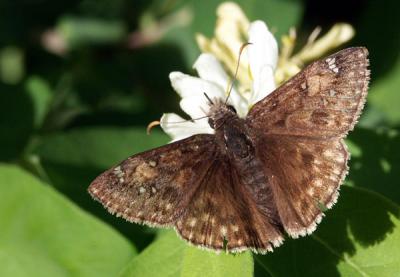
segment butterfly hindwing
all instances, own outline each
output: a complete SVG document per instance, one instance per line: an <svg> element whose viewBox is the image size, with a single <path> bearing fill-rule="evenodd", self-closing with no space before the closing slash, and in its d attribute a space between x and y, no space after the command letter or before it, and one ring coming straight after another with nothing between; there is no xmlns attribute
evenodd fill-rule
<svg viewBox="0 0 400 277"><path fill-rule="evenodd" d="M267 215L263 213L259 206L257 206L256 201L243 183L241 175L234 165L230 164L228 160L221 157L214 161L208 172L207 177L203 179L192 199L187 207L185 214L176 221L176 229L184 239L195 245L216 250L222 250L225 246L227 251L232 252L238 252L249 249L259 253L264 253L268 251L272 251L273 247L281 244L283 240L281 230L271 223ZM264 204L268 207L268 202Z"/></svg>
<svg viewBox="0 0 400 277"><path fill-rule="evenodd" d="M90 194L107 208L110 212L122 217L131 222L144 223L151 225L169 226L181 215L210 166L210 161L215 153L215 145L213 135L196 135L189 138L135 155L131 157L105 172L96 178L89 187Z"/></svg>
<svg viewBox="0 0 400 277"><path fill-rule="evenodd" d="M315 230L317 224L322 218L324 209L329 208L335 203L338 196L338 189L348 171L347 162L349 156L344 143L342 139L326 140L319 140L297 137L271 136L260 141L258 145L259 151L258 157L264 165L265 175L270 177L268 183L272 188L281 222L288 234L293 237L303 236L309 234Z"/></svg>
<svg viewBox="0 0 400 277"><path fill-rule="evenodd" d="M369 77L368 62L368 52L366 48L358 47L345 49L323 59L312 63L303 70L262 100L255 104L250 111L246 120L251 126L260 130L266 134L272 134L302 136L321 138L344 137L354 126L364 105L366 99Z"/></svg>

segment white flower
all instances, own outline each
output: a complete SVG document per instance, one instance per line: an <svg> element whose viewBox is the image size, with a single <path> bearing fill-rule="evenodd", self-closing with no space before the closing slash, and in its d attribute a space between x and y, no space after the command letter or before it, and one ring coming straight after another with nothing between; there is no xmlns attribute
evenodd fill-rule
<svg viewBox="0 0 400 277"><path fill-rule="evenodd" d="M191 117L194 121L188 121L175 114L164 114L160 120L160 124L163 130L172 137L173 141L185 138L195 134L206 133L212 134L214 130L208 125L208 118L209 104L204 92L212 99L215 98L226 99L228 87L234 74L238 61L239 50L244 43L250 42L240 60L237 77L237 86L233 88L228 103L234 106L240 117L245 117L252 105L265 97L276 88L276 83L280 84L299 72L306 63L321 56L330 50L350 40L354 35L354 30L350 25L342 23L334 25L331 30L317 40L320 29L316 29L310 36L306 45L297 53L293 55L296 39L296 34L293 28L288 35L282 37L282 49L278 60L278 43L263 21L255 21L250 23L245 14L237 4L232 2L225 2L217 7L217 20L214 37L210 39L200 34L196 34L196 39L201 51L209 54L201 54L194 65L199 77L194 77L178 72L171 72L170 79L173 87L182 98L180 103L181 109Z"/></svg>
<svg viewBox="0 0 400 277"><path fill-rule="evenodd" d="M169 113L162 116L160 123L163 130L172 137L173 141L185 138L195 134L205 133L211 134L215 131L208 124L208 118L209 106L208 101L204 94L205 93L212 99L217 98L225 100L228 94L227 90L231 80L221 64L213 54L201 54L194 65L199 77L195 77L178 72L169 73L172 86L181 97L180 106L184 112L194 119L193 121L187 121L178 115ZM251 86L244 93L233 87L228 103L234 106L239 116L244 117L252 105L269 94L275 88L274 75L278 58L278 52L277 43L275 39L268 29L265 23L261 21L256 21L250 24L248 35L250 45L246 47L247 57L247 69L239 74L248 74L247 78L251 80ZM240 46L236 51L236 60L239 53Z"/></svg>

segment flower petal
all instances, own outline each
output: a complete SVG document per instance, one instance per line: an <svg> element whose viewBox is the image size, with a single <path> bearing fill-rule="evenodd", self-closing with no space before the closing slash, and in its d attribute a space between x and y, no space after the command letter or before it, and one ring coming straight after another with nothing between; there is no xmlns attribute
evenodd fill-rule
<svg viewBox="0 0 400 277"><path fill-rule="evenodd" d="M172 72L169 76L173 87L182 98L180 105L182 109L189 115L193 118L196 118L204 116L208 113L209 109L209 104L204 94L205 93L212 99L217 98L224 99L224 93L223 89L215 83L195 77L178 72Z"/></svg>
<svg viewBox="0 0 400 277"><path fill-rule="evenodd" d="M234 72L236 65L236 60L238 52L240 48L244 42L243 37L246 33L249 27L249 21L243 11L237 3L231 2L224 2L218 6L217 11L217 21L215 30L215 34L216 40L220 46L220 50L226 53L230 58L231 62L226 64L232 73ZM243 57L242 62L243 66L248 64L247 57Z"/></svg>
<svg viewBox="0 0 400 277"><path fill-rule="evenodd" d="M253 91L251 97L249 101L249 105L251 106L253 105L264 98L269 94L275 89L274 72L271 66L266 66L262 68L261 67L258 78L254 79L253 84Z"/></svg>
<svg viewBox="0 0 400 277"><path fill-rule="evenodd" d="M227 86L228 86L229 78L219 61L216 59L214 55L210 54L201 54L195 62L193 66L197 71L200 78L218 84L221 88L226 90Z"/></svg>
<svg viewBox="0 0 400 277"><path fill-rule="evenodd" d="M227 91L231 81L221 64L212 54L201 54L193 66L197 71L200 77L205 80L212 82L218 85L221 90L225 92L225 99L227 96ZM246 99L233 87L230 96L228 100L229 104L233 105L237 111L239 116L243 117L247 114L248 110L248 104Z"/></svg>
<svg viewBox="0 0 400 277"><path fill-rule="evenodd" d="M173 113L166 113L161 117L160 121L160 125L164 132L168 134L172 139L172 141L175 141L186 138L193 135L202 133L209 134L213 134L214 130L207 124L207 119L197 120L195 122L189 121L184 119L178 115Z"/></svg>
<svg viewBox="0 0 400 277"><path fill-rule="evenodd" d="M267 27L265 23L261 21L256 21L251 24L249 31L249 42L253 44L248 47L249 65L253 80L253 93L249 101L251 105L257 102L266 96L275 89L274 71L276 67L278 58L278 46L274 37Z"/></svg>
<svg viewBox="0 0 400 277"><path fill-rule="evenodd" d="M264 22L259 20L254 22L250 25L249 32L249 42L253 44L248 48L248 53L250 68L252 73L260 71L260 69L267 65L272 67L273 70L275 70L277 64L278 56L278 45L276 40Z"/></svg>

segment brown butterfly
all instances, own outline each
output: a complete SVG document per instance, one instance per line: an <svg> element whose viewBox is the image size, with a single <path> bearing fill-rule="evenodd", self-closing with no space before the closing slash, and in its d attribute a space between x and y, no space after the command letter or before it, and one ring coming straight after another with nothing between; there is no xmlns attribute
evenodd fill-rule
<svg viewBox="0 0 400 277"><path fill-rule="evenodd" d="M132 222L143 223L151 226L174 227L182 238L194 245L218 251L224 249L230 252L238 252L249 249L257 253L265 253L282 244L284 231L294 238L312 233L323 216L323 207L331 208L338 198L339 188L348 171L347 163L349 155L343 139L354 126L365 103L369 81L368 52L366 48L358 47L345 49L326 58L312 63L299 73L253 106L246 118L239 118L233 108L216 99L210 103L209 124L215 130L215 134L200 134L154 149L134 155L97 177L89 187L90 194L111 212Z"/></svg>

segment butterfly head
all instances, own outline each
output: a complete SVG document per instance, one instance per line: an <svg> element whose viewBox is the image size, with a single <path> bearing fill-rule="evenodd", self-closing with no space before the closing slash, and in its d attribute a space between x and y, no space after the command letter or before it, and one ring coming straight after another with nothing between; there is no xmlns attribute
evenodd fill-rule
<svg viewBox="0 0 400 277"><path fill-rule="evenodd" d="M218 99L211 102L210 103L210 108L208 116L209 116L208 122L211 128L215 129L215 130L221 127L226 122L233 118L237 117L237 113L235 108L231 105L227 105L223 100L219 99Z"/></svg>

